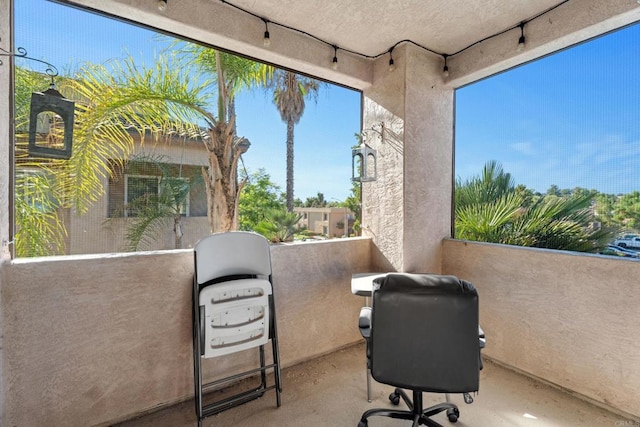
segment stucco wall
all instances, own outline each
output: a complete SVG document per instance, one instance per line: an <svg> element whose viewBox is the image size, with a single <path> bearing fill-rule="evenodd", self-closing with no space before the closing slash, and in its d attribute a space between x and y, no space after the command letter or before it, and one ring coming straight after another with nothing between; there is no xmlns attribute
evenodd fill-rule
<svg viewBox="0 0 640 427"><path fill-rule="evenodd" d="M441 58L435 57L412 45L406 46L407 64L406 119L404 161L404 212L403 271L412 272L440 272L441 240L451 236L451 217L453 173L454 90L444 85Z"/></svg>
<svg viewBox="0 0 640 427"><path fill-rule="evenodd" d="M461 241L445 240L443 244L443 272L471 281L479 290L481 323L487 334L486 355L500 362L570 390L609 407L640 417L640 327L640 290L638 283L640 276L640 262L636 261L554 251Z"/></svg>
<svg viewBox="0 0 640 427"><path fill-rule="evenodd" d="M405 98L405 67L400 64L394 72L390 71L384 61L376 61L374 69L374 85L363 92L363 141L377 152L377 180L372 182L363 182L362 187L362 231L363 235L372 237L388 261L398 270L402 269L403 209L404 198L403 191L403 169ZM404 50L400 48L396 55L398 64L403 63Z"/></svg>
<svg viewBox="0 0 640 427"><path fill-rule="evenodd" d="M4 65L0 66L0 171L9 171L12 160L10 153L11 153L12 129L11 130L12 117L10 109L12 104L11 77L12 67L9 66L12 60L10 57L0 57ZM0 260L7 257L9 253L9 249L8 242L10 238L9 227L9 204L10 196L9 173L0 173ZM9 0L0 0L0 36L0 48L6 51L11 51L12 45L12 35L9 24L11 20L10 13L12 8Z"/></svg>
<svg viewBox="0 0 640 427"><path fill-rule="evenodd" d="M453 179L453 89L445 85L441 71L441 59L411 45L403 45L394 50L396 69L390 70L386 56L375 62L373 86L364 90L363 131L366 143L378 151L378 180L363 184L363 234L372 236L384 255L397 270L412 272L438 272L440 267L440 241L451 235L451 190Z"/></svg>
<svg viewBox="0 0 640 427"><path fill-rule="evenodd" d="M66 257L36 260L19 260L2 266L2 323L4 327L3 379L4 411L0 425L27 426L46 425L83 426L113 422L156 407L177 402L193 395L193 374L191 324L191 296L193 255L190 250L159 253ZM350 293L350 278L352 273L372 270L372 245L369 239L358 238L272 247L272 261L281 357L285 367L361 340L356 325L357 314L364 301ZM215 377L239 364L236 357L205 363L205 378Z"/></svg>

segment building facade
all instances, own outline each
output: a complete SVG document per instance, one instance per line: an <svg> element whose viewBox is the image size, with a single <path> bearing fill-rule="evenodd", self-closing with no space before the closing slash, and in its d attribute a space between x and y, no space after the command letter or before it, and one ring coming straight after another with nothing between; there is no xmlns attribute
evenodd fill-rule
<svg viewBox="0 0 640 427"><path fill-rule="evenodd" d="M299 225L318 235L325 236L329 238L342 237L348 237L353 234L353 226L355 218L355 214L347 208L343 207L324 207L320 208L314 207L298 207L293 210L302 215Z"/></svg>

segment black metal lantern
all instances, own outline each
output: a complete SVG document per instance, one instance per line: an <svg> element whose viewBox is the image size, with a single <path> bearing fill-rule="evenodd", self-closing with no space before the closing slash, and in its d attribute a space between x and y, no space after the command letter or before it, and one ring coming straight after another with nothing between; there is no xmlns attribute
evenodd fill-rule
<svg viewBox="0 0 640 427"><path fill-rule="evenodd" d="M19 46L15 52L10 52L0 48L0 56L5 56L26 59L44 64L48 67L45 72L51 79L50 87L46 91L32 93L30 108L29 132L28 155L45 158L69 159L71 157L75 108L74 102L64 98L62 94L55 89L54 78L58 76L58 71L56 67L45 61L27 56L26 50ZM0 59L0 66L4 65Z"/></svg>
<svg viewBox="0 0 640 427"><path fill-rule="evenodd" d="M28 153L32 156L48 158L68 159L71 157L75 106L73 101L64 98L61 93L56 90L52 81L50 88L43 92L36 92L32 93L30 109Z"/></svg>
<svg viewBox="0 0 640 427"><path fill-rule="evenodd" d="M352 181L359 182L369 182L377 180L377 155L376 150L363 143L357 148L352 149Z"/></svg>

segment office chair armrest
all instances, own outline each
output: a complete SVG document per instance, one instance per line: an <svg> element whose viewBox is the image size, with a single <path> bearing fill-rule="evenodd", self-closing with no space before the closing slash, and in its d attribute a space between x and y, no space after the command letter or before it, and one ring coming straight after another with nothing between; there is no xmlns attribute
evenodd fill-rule
<svg viewBox="0 0 640 427"><path fill-rule="evenodd" d="M486 344L486 339L484 331L479 325L478 327L479 341L480 349L481 349L485 348Z"/></svg>
<svg viewBox="0 0 640 427"><path fill-rule="evenodd" d="M479 340L479 344L480 350L484 349L486 345L486 339L484 331L480 326L478 326ZM482 370L483 368L483 362L481 354L480 353L479 360L479 369Z"/></svg>
<svg viewBox="0 0 640 427"><path fill-rule="evenodd" d="M362 307L359 316L359 327L361 335L367 340L370 336L371 330L371 326L372 312L371 307Z"/></svg>

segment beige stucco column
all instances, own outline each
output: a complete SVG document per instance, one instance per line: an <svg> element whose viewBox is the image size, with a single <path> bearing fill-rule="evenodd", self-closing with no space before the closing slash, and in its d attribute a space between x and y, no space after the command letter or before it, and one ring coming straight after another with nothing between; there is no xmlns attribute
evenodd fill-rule
<svg viewBox="0 0 640 427"><path fill-rule="evenodd" d="M398 271L440 273L441 240L451 235L451 218L453 170L453 89L446 86L441 72L443 64L441 58L412 45L407 44L394 49L395 70L390 71L386 55L375 63L373 86L364 91L363 125L366 142L378 151L378 180L363 184L363 234L372 236L383 257Z"/></svg>
<svg viewBox="0 0 640 427"><path fill-rule="evenodd" d="M10 89L11 62L9 57L0 57L3 63L0 67L0 119L0 421L5 413L5 396L4 353L4 314L1 310L2 304L4 264L9 258L9 249L8 245L9 235L9 220L8 216L9 210L9 166L10 158L9 154L11 145L10 140ZM7 51L11 50L10 18L11 14L10 0L0 0L0 46Z"/></svg>
<svg viewBox="0 0 640 427"><path fill-rule="evenodd" d="M10 140L10 95L12 91L10 83L11 67L12 59L7 56L0 56L3 65L0 66L0 112L0 172L0 216L0 262L8 257L9 225L9 179L10 149L11 145ZM0 47L6 51L12 51L10 27L10 21L11 13L9 0L0 0Z"/></svg>

